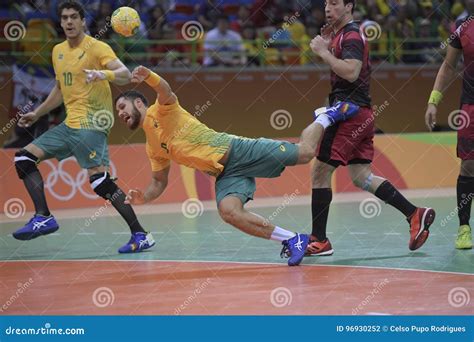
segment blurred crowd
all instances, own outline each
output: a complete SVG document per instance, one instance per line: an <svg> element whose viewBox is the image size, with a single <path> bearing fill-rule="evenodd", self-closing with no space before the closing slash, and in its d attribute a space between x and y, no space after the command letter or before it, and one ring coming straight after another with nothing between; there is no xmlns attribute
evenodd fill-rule
<svg viewBox="0 0 474 342"><path fill-rule="evenodd" d="M144 0L140 1L112 0L82 0L86 10L86 22L91 35L100 35L101 40L115 38L112 30L104 30L114 9L124 5L136 8L142 19L139 37L134 39L128 52L142 52L134 60L146 58L149 64L172 66L188 65L193 62L192 56L194 52L196 61L206 66L265 65L318 63L317 59L309 50L309 40L318 34L325 21L324 0ZM474 0L358 0L354 14L355 20L363 22L376 22L376 38L372 42L372 57L374 61L388 61L394 63L433 63L441 61L440 42L446 41L455 27L455 22L474 12ZM51 21L58 37L62 35L56 8L60 0L2 0L0 4L0 16L18 17L25 21L31 18L46 18Z"/></svg>

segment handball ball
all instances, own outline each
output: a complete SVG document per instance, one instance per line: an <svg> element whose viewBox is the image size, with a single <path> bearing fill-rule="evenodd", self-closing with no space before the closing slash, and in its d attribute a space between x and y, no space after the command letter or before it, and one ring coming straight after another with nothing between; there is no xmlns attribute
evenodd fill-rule
<svg viewBox="0 0 474 342"><path fill-rule="evenodd" d="M111 18L111 24L114 31L123 36L128 37L132 36L137 33L141 22L140 17L136 10L132 8L128 7L120 7L113 12Z"/></svg>

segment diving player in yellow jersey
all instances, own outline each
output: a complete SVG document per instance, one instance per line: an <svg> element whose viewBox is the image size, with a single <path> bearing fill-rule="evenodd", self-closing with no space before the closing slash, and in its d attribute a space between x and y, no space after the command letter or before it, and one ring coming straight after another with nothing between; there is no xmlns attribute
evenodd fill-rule
<svg viewBox="0 0 474 342"><path fill-rule="evenodd" d="M132 72L132 83L139 83L144 81L157 92L156 102L149 107L143 94L133 90L123 93L116 99L115 106L119 116L130 129L144 128L146 136L146 150L151 163L152 173L152 182L144 192L134 189L129 191L127 198L129 204L142 204L156 199L166 189L171 160L176 162L208 173L216 177L216 199L220 216L228 223L247 233L258 237L275 240L283 243L282 255L289 256L288 265L292 266L297 265L302 261L309 239L308 235L295 233L274 225L261 217L244 210L244 204L252 199L256 188L255 177L271 178L279 176L286 166L307 163L314 157L316 148L325 128L335 123L352 117L360 109L356 105L342 101L333 107L324 109L314 122L303 131L298 144L261 138L257 139L250 139L214 131L202 123L180 106L177 98L166 81L141 65Z"/></svg>
<svg viewBox="0 0 474 342"><path fill-rule="evenodd" d="M125 195L111 179L108 170L109 161L107 141L109 131L113 123L113 108L111 90L108 82L124 85L130 83L130 72L117 57L110 46L85 34L84 8L76 1L69 0L60 4L58 8L61 24L67 39L54 47L52 54L53 65L56 76L56 84L46 100L35 110L22 116L18 124L23 127L28 127L41 117L64 102L66 110L66 118L64 122L45 133L15 154L15 166L19 176L23 181L34 203L36 213L28 223L12 235L18 240L27 240L52 233L58 229L59 225L50 213L45 197L43 180L37 166L40 161L51 158L61 160L74 155L81 167L87 170L92 188L100 196L110 201L129 226L132 233L130 241L119 249L120 253L138 252L154 246L153 236L145 231L138 221L132 207L125 202Z"/></svg>

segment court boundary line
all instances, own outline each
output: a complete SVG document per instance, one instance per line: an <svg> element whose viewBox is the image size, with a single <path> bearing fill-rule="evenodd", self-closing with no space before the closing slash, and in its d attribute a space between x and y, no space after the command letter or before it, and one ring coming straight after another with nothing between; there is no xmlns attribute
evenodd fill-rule
<svg viewBox="0 0 474 342"><path fill-rule="evenodd" d="M64 259L53 260L41 259L36 259L34 260L1 260L1 263L24 262L88 262L154 262L163 263L167 262L172 263L209 263L226 264L259 265L282 266L286 266L286 263L266 262L240 261L229 261L189 260L161 260L139 259L135 260L127 259L111 259L107 260L95 259L70 259L72 260ZM319 264L303 264L299 266L322 267L339 267L369 269L389 270L402 271L419 272L436 273L456 275L461 275L474 276L474 273L457 272L449 271L424 270L420 269L404 268L377 266L351 265L341 265Z"/></svg>

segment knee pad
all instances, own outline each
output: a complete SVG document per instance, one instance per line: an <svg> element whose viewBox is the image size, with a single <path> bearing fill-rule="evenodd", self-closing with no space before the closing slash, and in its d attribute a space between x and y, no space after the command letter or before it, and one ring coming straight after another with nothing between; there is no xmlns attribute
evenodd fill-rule
<svg viewBox="0 0 474 342"><path fill-rule="evenodd" d="M16 170L18 175L20 179L24 179L27 175L39 171L37 167L38 158L31 153L24 149L21 149L15 153L14 161Z"/></svg>
<svg viewBox="0 0 474 342"><path fill-rule="evenodd" d="M110 177L109 172L105 172L99 173L90 176L90 180L91 186L96 194L103 198L107 200L111 200L113 195L118 189L118 187Z"/></svg>

